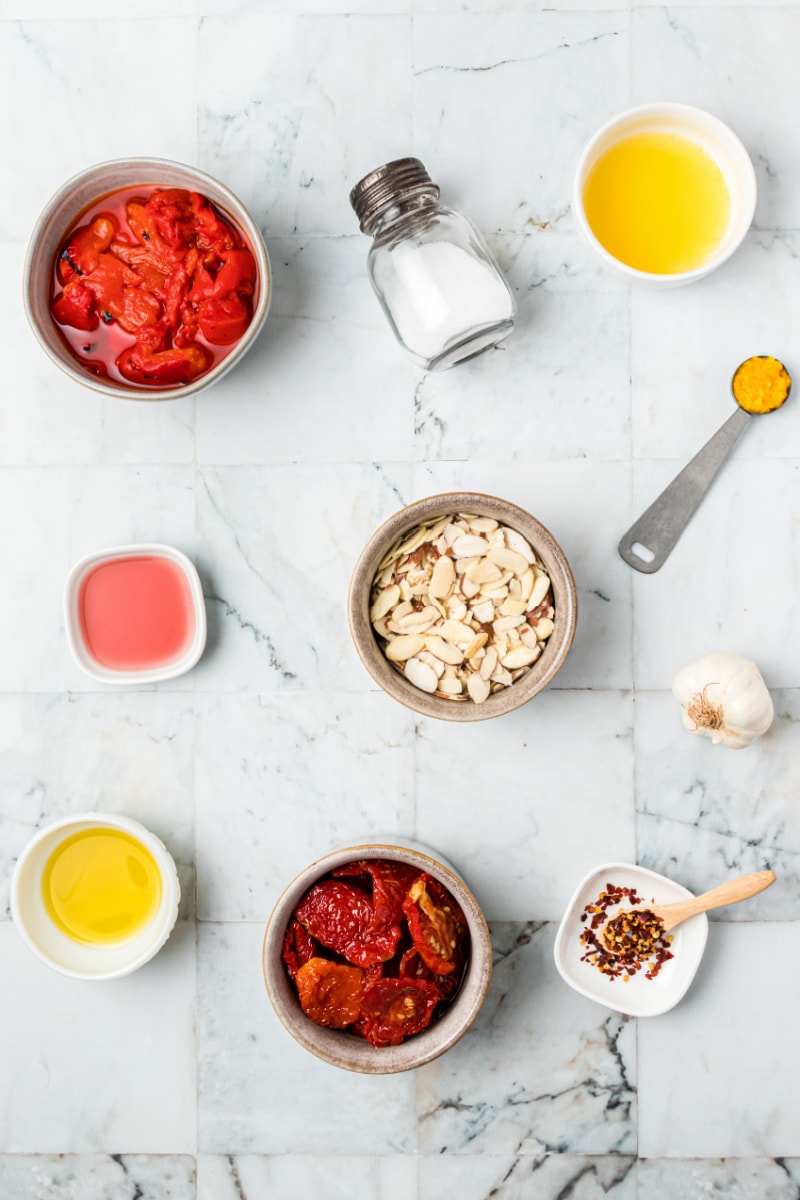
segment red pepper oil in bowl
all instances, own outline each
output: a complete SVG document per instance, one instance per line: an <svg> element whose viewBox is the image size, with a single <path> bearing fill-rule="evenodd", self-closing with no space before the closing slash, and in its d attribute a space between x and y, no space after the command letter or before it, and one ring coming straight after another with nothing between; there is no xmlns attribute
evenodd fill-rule
<svg viewBox="0 0 800 1200"><path fill-rule="evenodd" d="M65 599L67 633L70 647L78 665L95 679L110 683L155 682L185 673L197 663L205 644L206 626L202 588L193 564L177 550L166 546L131 546L90 556L78 563L68 577Z"/></svg>
<svg viewBox="0 0 800 1200"><path fill-rule="evenodd" d="M195 169L161 159L116 160L91 167L67 182L48 203L31 237L25 266L24 295L27 316L41 345L57 365L74 380L106 395L128 399L164 400L195 393L220 379L250 348L267 318L271 291L269 260L260 230L236 196L216 180Z"/></svg>

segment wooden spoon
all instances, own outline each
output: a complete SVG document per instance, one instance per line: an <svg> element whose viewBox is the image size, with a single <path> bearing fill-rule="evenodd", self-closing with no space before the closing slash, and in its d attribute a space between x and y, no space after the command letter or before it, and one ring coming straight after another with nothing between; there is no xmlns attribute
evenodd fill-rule
<svg viewBox="0 0 800 1200"><path fill-rule="evenodd" d="M608 924L624 913L648 912L654 915L663 925L663 931L667 932L690 917L715 908L729 905L751 897L766 889L775 881L777 875L771 870L764 870L738 877L691 899L664 905L642 903L628 908L620 908L614 916L606 919L594 932L594 936L606 952L613 954L623 952L624 946L616 950L606 942Z"/></svg>

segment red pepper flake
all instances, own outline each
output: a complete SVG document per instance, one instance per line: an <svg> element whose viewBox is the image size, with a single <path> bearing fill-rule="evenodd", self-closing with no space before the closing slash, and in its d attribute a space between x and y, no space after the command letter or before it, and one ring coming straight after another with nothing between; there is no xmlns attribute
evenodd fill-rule
<svg viewBox="0 0 800 1200"><path fill-rule="evenodd" d="M647 980L655 979L665 963L674 957L669 947L673 939L665 934L662 922L647 910L631 913L628 908L645 903L634 888L627 888L608 883L595 902L586 906L579 919L586 924L580 935L580 942L586 949L580 961L590 963L611 980L622 977L624 983L644 968ZM610 953L595 934L607 918L608 910L622 903L626 906L609 922L608 935L617 947L617 953Z"/></svg>

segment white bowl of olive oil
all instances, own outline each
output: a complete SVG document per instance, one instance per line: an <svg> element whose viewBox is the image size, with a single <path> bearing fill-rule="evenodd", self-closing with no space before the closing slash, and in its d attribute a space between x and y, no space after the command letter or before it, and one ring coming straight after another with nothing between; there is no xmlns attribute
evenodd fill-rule
<svg viewBox="0 0 800 1200"><path fill-rule="evenodd" d="M63 974L79 979L108 980L127 975L151 959L168 939L177 918L180 889L175 863L163 843L140 823L124 816L101 813L85 813L62 819L40 830L20 855L11 882L11 915L25 943L44 963Z"/></svg>
<svg viewBox="0 0 800 1200"><path fill-rule="evenodd" d="M623 112L598 130L583 152L576 171L572 205L574 224L606 268L632 282L660 288L679 286L704 277L728 259L741 244L753 219L757 195L755 171L745 148L734 132L714 115L686 104L653 103Z"/></svg>

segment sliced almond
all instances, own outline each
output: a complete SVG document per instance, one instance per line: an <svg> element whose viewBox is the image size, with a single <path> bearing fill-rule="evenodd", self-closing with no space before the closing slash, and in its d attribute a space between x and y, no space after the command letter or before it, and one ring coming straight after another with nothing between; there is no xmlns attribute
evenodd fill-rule
<svg viewBox="0 0 800 1200"><path fill-rule="evenodd" d="M469 517L469 524L471 531L478 533L491 533L498 528L498 522L492 518L482 517Z"/></svg>
<svg viewBox="0 0 800 1200"><path fill-rule="evenodd" d="M456 558L464 558L485 555L489 547L485 539L481 536L468 534L462 534L456 538L452 545L453 552Z"/></svg>
<svg viewBox="0 0 800 1200"><path fill-rule="evenodd" d="M537 652L525 645L521 645L508 652L501 660L503 666L509 671L521 667L526 666L533 662L537 656Z"/></svg>
<svg viewBox="0 0 800 1200"><path fill-rule="evenodd" d="M405 615L396 622L402 632L407 633L423 633L436 621L441 619L438 610L428 605L419 612L413 611Z"/></svg>
<svg viewBox="0 0 800 1200"><path fill-rule="evenodd" d="M455 579L455 566L453 560L446 555L437 560L430 579L429 592L435 598L442 599L446 598L453 586Z"/></svg>
<svg viewBox="0 0 800 1200"><path fill-rule="evenodd" d="M461 577L459 587L461 592L468 600L479 594L480 588L479 584L474 582L466 574Z"/></svg>
<svg viewBox="0 0 800 1200"><path fill-rule="evenodd" d="M525 623L525 618L521 615L512 615L508 616L502 616L496 619L493 623L493 628L496 634L501 634L512 630L516 627Z"/></svg>
<svg viewBox="0 0 800 1200"><path fill-rule="evenodd" d="M490 693L490 685L488 680L483 679L480 674L471 674L468 679L467 684L469 695L476 704L482 703L486 700Z"/></svg>
<svg viewBox="0 0 800 1200"><path fill-rule="evenodd" d="M467 569L467 576L474 582L479 584L486 583L502 579L502 572L498 566L485 557L479 559Z"/></svg>
<svg viewBox="0 0 800 1200"><path fill-rule="evenodd" d="M396 583L379 593L379 594L373 603L370 612L370 620L375 621L385 616L394 606L400 599L400 588Z"/></svg>
<svg viewBox="0 0 800 1200"><path fill-rule="evenodd" d="M489 559L497 565L508 569L518 576L522 576L528 567L528 561L520 554L515 551L505 548L500 549L491 549L488 555Z"/></svg>
<svg viewBox="0 0 800 1200"><path fill-rule="evenodd" d="M520 598L529 600L532 592L535 580L535 576L533 571L530 567L520 579Z"/></svg>
<svg viewBox="0 0 800 1200"><path fill-rule="evenodd" d="M521 555L525 559L528 564L533 565L536 561L535 555L530 545L524 537L518 531L514 530L507 526L501 526L505 537L506 546L511 550Z"/></svg>
<svg viewBox="0 0 800 1200"><path fill-rule="evenodd" d="M403 662L419 653L425 646L424 638L415 634L406 634L393 638L386 647L384 652L389 661L396 662Z"/></svg>
<svg viewBox="0 0 800 1200"><path fill-rule="evenodd" d="M474 631L469 625L455 620L448 620L443 622L440 631L441 637L450 642L456 644L460 643L465 644L469 644L472 640L474 636Z"/></svg>
<svg viewBox="0 0 800 1200"><path fill-rule="evenodd" d="M464 656L462 652L457 647L437 636L428 636L425 640L425 645L429 652L442 661L449 664L458 665L463 662Z"/></svg>
<svg viewBox="0 0 800 1200"><path fill-rule="evenodd" d="M490 677L493 682L505 686L509 686L513 681L510 671L504 668L502 665L498 664Z"/></svg>
<svg viewBox="0 0 800 1200"><path fill-rule="evenodd" d="M538 648L538 641L535 633L529 626L522 629L520 636L522 643L533 649Z"/></svg>
<svg viewBox="0 0 800 1200"><path fill-rule="evenodd" d="M529 608L534 609L543 601L550 587L550 580L548 576L542 572L538 572L529 599Z"/></svg>
<svg viewBox="0 0 800 1200"><path fill-rule="evenodd" d="M514 599L510 597L501 603L499 610L502 616L515 616L524 614L527 610L527 601L520 599Z"/></svg>
<svg viewBox="0 0 800 1200"><path fill-rule="evenodd" d="M481 664L480 671L481 677L488 680L492 675L497 666L498 658L496 649L492 646L487 649Z"/></svg>
<svg viewBox="0 0 800 1200"><path fill-rule="evenodd" d="M456 596L449 597L445 605L447 617L456 621L462 621L467 615L467 606L465 602Z"/></svg>
<svg viewBox="0 0 800 1200"><path fill-rule="evenodd" d="M412 657L405 664L404 672L407 679L415 686L426 692L431 693L437 689L438 682L435 672L426 664L421 662L418 658Z"/></svg>
<svg viewBox="0 0 800 1200"><path fill-rule="evenodd" d="M401 555L408 555L421 546L430 537L430 527L424 526L412 531L408 539L401 544L399 550Z"/></svg>
<svg viewBox="0 0 800 1200"><path fill-rule="evenodd" d="M478 621L483 624L490 623L494 618L495 612L493 602L489 599L483 599L480 603L471 605L472 616Z"/></svg>
<svg viewBox="0 0 800 1200"><path fill-rule="evenodd" d="M426 650L422 650L418 656L420 661L426 664L433 670L437 680L441 678L445 670L445 664L440 659L436 658L433 654Z"/></svg>
<svg viewBox="0 0 800 1200"><path fill-rule="evenodd" d="M508 596L508 589L506 585L502 584L494 584L490 585L481 585L481 595L486 598L498 604Z"/></svg>
<svg viewBox="0 0 800 1200"><path fill-rule="evenodd" d="M429 538L431 542L435 542L450 523L450 515L443 517L429 528Z"/></svg>
<svg viewBox="0 0 800 1200"><path fill-rule="evenodd" d="M483 632L477 634L465 649L463 655L465 659L470 660L485 646L488 641L488 633Z"/></svg>
<svg viewBox="0 0 800 1200"><path fill-rule="evenodd" d="M539 641L543 641L552 635L554 628L554 622L548 618L541 618L534 624L533 629Z"/></svg>
<svg viewBox="0 0 800 1200"><path fill-rule="evenodd" d="M460 695L463 691L463 686L461 682L458 678L445 676L439 681L438 690L447 695Z"/></svg>

